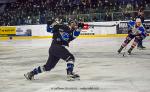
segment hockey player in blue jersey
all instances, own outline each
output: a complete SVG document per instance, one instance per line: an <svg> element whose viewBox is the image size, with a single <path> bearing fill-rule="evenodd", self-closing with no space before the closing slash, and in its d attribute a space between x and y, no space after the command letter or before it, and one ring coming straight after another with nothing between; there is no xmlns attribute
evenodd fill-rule
<svg viewBox="0 0 150 92"><path fill-rule="evenodd" d="M68 23L68 25L62 24L59 23L58 19L55 19L55 21L50 21L47 25L47 32L53 33L53 36L51 45L49 49L49 56L47 62L43 66L39 66L35 68L31 71L23 75L27 78L26 79L30 80L34 79L34 76L45 71L51 71L49 70L53 69L60 59L62 59L67 62L67 67L66 72L67 70L67 76L68 80L72 80L77 79L80 77L79 75L74 73L73 70L74 66L75 58L66 48L66 46L69 46L69 43L73 40L78 36L80 35L81 28L82 28L84 24L82 23L77 23L76 21L72 20L71 19Z"/></svg>
<svg viewBox="0 0 150 92"><path fill-rule="evenodd" d="M134 21L130 21L128 24L128 35L125 40L121 46L118 51L118 53L121 53L122 49L129 44L129 43L133 38L134 40L129 50L128 51L129 54L131 54L131 52L135 47L138 43L139 41L145 38L147 34L146 34L144 26L143 26L140 18L138 18Z"/></svg>

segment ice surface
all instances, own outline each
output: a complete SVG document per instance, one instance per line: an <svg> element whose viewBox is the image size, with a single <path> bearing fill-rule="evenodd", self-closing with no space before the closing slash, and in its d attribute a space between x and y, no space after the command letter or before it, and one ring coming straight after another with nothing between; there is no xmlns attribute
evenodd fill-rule
<svg viewBox="0 0 150 92"><path fill-rule="evenodd" d="M75 70L81 77L81 81L66 81L66 61L61 60L52 71L43 73L36 76L34 81L28 81L24 78L23 74L31 70L35 67L45 64L48 56L48 50L52 39L16 40L4 41L0 41L0 92L150 92L150 36L144 40L144 44L147 48L147 50L139 50L135 48L133 52L134 54L130 56L123 57L122 55L117 55L117 51L124 39L125 38L101 38L81 39L79 38L71 42L69 49L74 55L76 57ZM128 45L127 49L130 47Z"/></svg>

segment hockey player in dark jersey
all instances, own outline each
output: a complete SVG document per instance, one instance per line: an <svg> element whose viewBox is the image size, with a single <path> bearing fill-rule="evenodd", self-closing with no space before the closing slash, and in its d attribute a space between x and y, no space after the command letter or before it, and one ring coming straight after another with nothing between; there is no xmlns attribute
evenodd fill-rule
<svg viewBox="0 0 150 92"><path fill-rule="evenodd" d="M142 19L138 18L134 21L130 21L128 24L128 29L129 27L128 32L129 32L128 35L123 43L118 51L118 53L121 53L122 49L129 44L129 43L133 38L134 40L134 41L131 46L129 50L128 51L129 54L131 54L131 52L135 47L138 43L138 42L146 37L146 34L145 29L141 22L141 20Z"/></svg>
<svg viewBox="0 0 150 92"><path fill-rule="evenodd" d="M66 61L67 65L67 70L66 68L67 74L67 79L70 80L78 79L80 77L79 75L74 73L73 70L74 66L75 58L65 47L70 45L68 44L78 36L80 35L81 28L82 28L84 24L82 23L77 23L76 21L72 20L71 19L68 23L68 25L62 24L60 24L58 20L53 21L55 22L50 21L47 25L47 32L53 33L53 36L51 45L49 49L49 56L47 61L45 65L41 66L39 66L26 74L23 75L27 78L26 79L30 80L34 79L34 76L45 71L51 71L49 70L53 69L60 59L64 59L62 60Z"/></svg>

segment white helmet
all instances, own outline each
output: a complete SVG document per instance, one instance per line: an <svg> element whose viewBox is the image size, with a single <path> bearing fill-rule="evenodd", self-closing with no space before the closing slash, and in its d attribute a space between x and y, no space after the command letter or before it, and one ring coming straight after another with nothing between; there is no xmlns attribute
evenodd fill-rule
<svg viewBox="0 0 150 92"><path fill-rule="evenodd" d="M142 19L138 18L134 21L139 22L141 22L141 20Z"/></svg>

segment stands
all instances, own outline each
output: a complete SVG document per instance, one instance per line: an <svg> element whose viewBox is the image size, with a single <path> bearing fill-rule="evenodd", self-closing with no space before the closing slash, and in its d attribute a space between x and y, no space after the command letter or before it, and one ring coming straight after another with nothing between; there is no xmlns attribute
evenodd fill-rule
<svg viewBox="0 0 150 92"><path fill-rule="evenodd" d="M108 21L117 20L115 21L122 20L129 20L132 16L136 15L136 12L140 6L144 6L146 10L148 16L145 16L149 18L150 8L150 4L149 0L16 0L12 0L15 2L9 2L5 4L5 6L4 10L0 15L0 25L21 25L40 24L45 24L48 19L51 19L57 16L63 16L63 21L67 21L69 17L73 18L87 22L90 21Z"/></svg>

